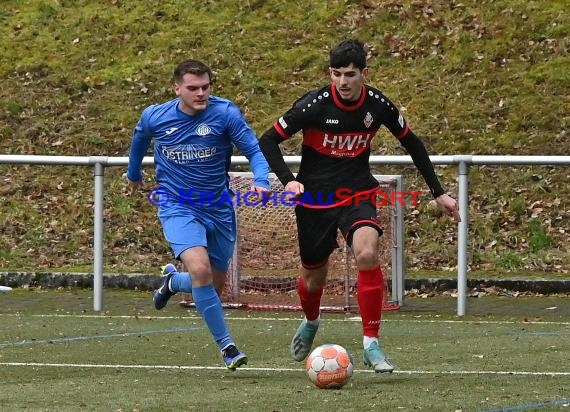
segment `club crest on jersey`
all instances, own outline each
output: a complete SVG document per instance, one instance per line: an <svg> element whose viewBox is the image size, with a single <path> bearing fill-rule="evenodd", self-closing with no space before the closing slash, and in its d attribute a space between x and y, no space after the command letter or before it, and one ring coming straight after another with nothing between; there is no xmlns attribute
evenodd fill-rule
<svg viewBox="0 0 570 412"><path fill-rule="evenodd" d="M401 128L404 128L405 121L402 115L400 114L399 113L398 122Z"/></svg>
<svg viewBox="0 0 570 412"><path fill-rule="evenodd" d="M373 122L373 118L370 112L367 112L365 117L364 120L364 124L368 129L370 126Z"/></svg>
<svg viewBox="0 0 570 412"><path fill-rule="evenodd" d="M206 124L203 123L199 125L198 126L196 129L196 133L201 136L205 136L211 133L211 128Z"/></svg>

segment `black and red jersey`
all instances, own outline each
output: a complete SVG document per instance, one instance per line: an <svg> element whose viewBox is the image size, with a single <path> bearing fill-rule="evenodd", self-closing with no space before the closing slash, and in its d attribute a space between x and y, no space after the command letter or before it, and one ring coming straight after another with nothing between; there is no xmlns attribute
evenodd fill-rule
<svg viewBox="0 0 570 412"><path fill-rule="evenodd" d="M326 196L337 193L338 189L355 192L364 191L375 188L378 184L370 170L369 161L371 141L383 125L407 148L435 196L443 193L423 145L411 131L402 115L390 100L379 90L368 85L364 85L359 100L348 104L340 98L333 83L319 90L311 91L299 98L287 112L274 123L273 127L262 136L260 146L270 165L284 185L293 180L303 183L306 192L312 195ZM300 131L303 137L300 167L296 179L285 164L276 145ZM405 140L413 141L413 150L409 150Z"/></svg>

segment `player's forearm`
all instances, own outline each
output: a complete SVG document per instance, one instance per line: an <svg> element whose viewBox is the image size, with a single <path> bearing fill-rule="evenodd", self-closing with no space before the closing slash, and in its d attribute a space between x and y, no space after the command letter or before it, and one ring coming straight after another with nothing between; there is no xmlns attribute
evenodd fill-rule
<svg viewBox="0 0 570 412"><path fill-rule="evenodd" d="M284 186L291 181L295 180L294 176L284 159L276 139L281 139L280 137L276 137L271 135L270 131L267 131L260 139L259 143L261 150L271 169L276 175L280 181Z"/></svg>
<svg viewBox="0 0 570 412"><path fill-rule="evenodd" d="M247 156L254 176L254 185L256 186L263 187L269 190L271 189L268 178L269 170L269 166L262 152L258 150L251 154L252 155Z"/></svg>
<svg viewBox="0 0 570 412"><path fill-rule="evenodd" d="M134 182L138 182L142 180L142 162L145 155L150 145L150 139L146 139L139 134L135 133L132 139L129 156L129 162L127 172L127 178Z"/></svg>
<svg viewBox="0 0 570 412"><path fill-rule="evenodd" d="M410 131L404 138L400 139L400 143L404 146L412 158L414 164L423 177L431 192L434 198L438 197L445 193L445 192L440 183L426 149L424 145L414 133Z"/></svg>

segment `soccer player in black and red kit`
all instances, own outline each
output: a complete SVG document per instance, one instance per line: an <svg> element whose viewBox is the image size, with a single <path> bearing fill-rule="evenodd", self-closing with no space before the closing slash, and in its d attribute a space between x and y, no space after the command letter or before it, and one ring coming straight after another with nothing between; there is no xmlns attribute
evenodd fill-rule
<svg viewBox="0 0 570 412"><path fill-rule="evenodd" d="M424 145L412 131L401 113L381 91L364 83L368 73L365 45L359 39L344 40L330 52L329 72L332 84L305 94L263 134L259 144L270 166L285 187L285 191L304 200L295 208L303 276L298 279L297 290L305 317L291 341L291 355L297 361L303 361L310 352L320 321L320 303L327 276L329 256L338 245L335 239L339 229L355 256L358 271L357 284L357 297L363 326L364 363L376 372L392 372L394 367L383 351L378 339L383 301L384 282L377 251L382 230L378 223L374 194L379 184L372 175L369 164L370 143L383 124L408 151L440 208L459 221L457 201L446 194L439 182ZM278 145L302 130L302 159L296 178L286 164ZM323 199L327 199L326 206L305 199Z"/></svg>

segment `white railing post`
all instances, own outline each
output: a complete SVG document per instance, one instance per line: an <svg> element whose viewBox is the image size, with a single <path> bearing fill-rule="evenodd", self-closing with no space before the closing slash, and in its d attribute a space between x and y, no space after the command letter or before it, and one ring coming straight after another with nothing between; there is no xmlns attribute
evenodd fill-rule
<svg viewBox="0 0 570 412"><path fill-rule="evenodd" d="M457 156L455 157L459 164L458 200L459 212L461 220L458 225L458 230L457 247L458 251L457 256L457 316L466 316L467 283L468 257L467 258L468 242L468 178L469 168L471 161L471 156Z"/></svg>
<svg viewBox="0 0 570 412"><path fill-rule="evenodd" d="M104 245L104 180L105 164L108 157L98 156L94 156L90 158L90 163L94 165L94 227L93 250L93 291L94 295L93 306L94 311L103 311L103 279Z"/></svg>
<svg viewBox="0 0 570 412"><path fill-rule="evenodd" d="M402 206L400 202L396 202L396 216L395 220L396 230L395 238L396 236L397 249L395 255L395 267L397 268L396 279L396 292L394 295L394 288L392 288L393 294L396 298L398 305L402 306L404 304L405 288L406 267L405 250L405 225L404 206ZM404 189L404 177L401 175L396 176L396 189L398 193L403 193ZM394 283L394 277L392 277L393 281Z"/></svg>

